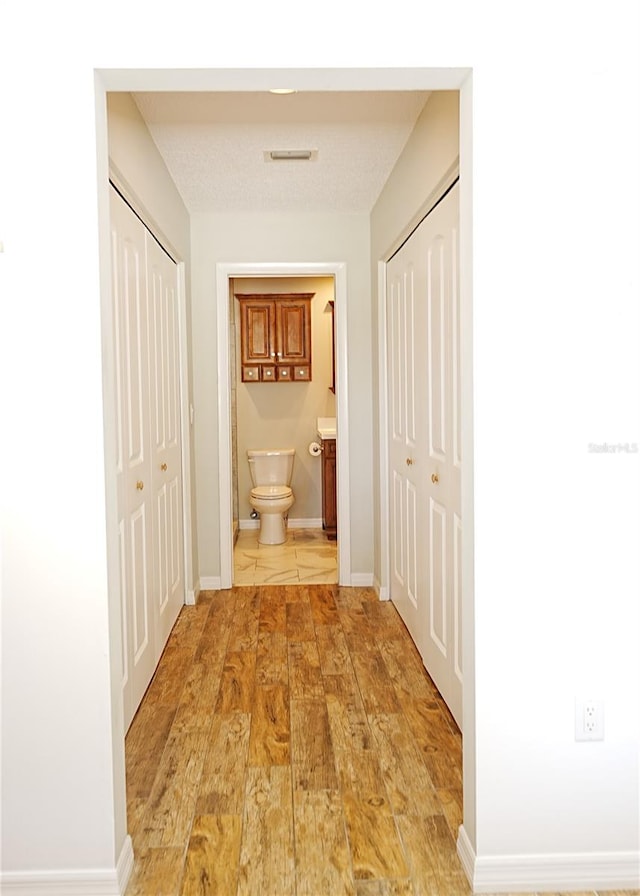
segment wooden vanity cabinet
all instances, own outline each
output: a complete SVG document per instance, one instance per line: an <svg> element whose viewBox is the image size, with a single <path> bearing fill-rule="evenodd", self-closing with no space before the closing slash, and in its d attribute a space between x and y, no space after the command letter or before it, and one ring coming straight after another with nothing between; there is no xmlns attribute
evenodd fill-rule
<svg viewBox="0 0 640 896"><path fill-rule="evenodd" d="M337 538L337 500L336 477L336 439L323 439L322 444L323 448L322 479L322 496L323 528L328 539L333 540Z"/></svg>
<svg viewBox="0 0 640 896"><path fill-rule="evenodd" d="M241 376L243 382L311 381L311 303L314 293L289 293L285 294L236 294L240 307Z"/></svg>

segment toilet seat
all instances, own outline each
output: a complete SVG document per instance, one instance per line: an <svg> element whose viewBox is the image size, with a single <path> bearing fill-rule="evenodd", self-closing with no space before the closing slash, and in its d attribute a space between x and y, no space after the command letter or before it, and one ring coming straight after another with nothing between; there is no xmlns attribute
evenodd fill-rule
<svg viewBox="0 0 640 896"><path fill-rule="evenodd" d="M290 487L282 485L264 485L254 487L251 491L251 497L259 499L263 501L267 500L281 500L292 496L292 490Z"/></svg>

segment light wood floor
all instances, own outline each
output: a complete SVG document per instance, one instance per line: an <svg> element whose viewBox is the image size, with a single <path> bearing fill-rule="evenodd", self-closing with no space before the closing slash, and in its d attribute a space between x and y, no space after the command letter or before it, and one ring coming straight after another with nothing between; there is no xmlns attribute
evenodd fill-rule
<svg viewBox="0 0 640 896"><path fill-rule="evenodd" d="M156 674L126 737L128 813L136 860L126 896L412 896L467 896L471 892L456 856L455 841L462 818L461 735L427 673L392 603L380 603L372 590L329 585L253 586L202 594L197 607L183 607Z"/></svg>

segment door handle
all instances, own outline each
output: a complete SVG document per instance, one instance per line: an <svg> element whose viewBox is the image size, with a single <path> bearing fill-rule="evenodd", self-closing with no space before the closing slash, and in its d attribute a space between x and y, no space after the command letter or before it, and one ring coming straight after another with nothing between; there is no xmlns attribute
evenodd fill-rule
<svg viewBox="0 0 640 896"><path fill-rule="evenodd" d="M161 464L161 469L162 471L166 471L167 469L167 465L168 464L165 463Z"/></svg>
<svg viewBox="0 0 640 896"><path fill-rule="evenodd" d="M437 484L439 482L439 478L437 473L433 473L431 476L431 480L433 484Z"/></svg>
<svg viewBox="0 0 640 896"><path fill-rule="evenodd" d="M144 487L144 483L140 480L139 479L136 483L136 489L140 491L142 491Z"/></svg>

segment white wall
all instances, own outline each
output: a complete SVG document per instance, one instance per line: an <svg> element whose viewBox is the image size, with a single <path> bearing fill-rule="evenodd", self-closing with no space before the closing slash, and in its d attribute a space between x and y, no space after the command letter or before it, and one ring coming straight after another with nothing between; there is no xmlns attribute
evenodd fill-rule
<svg viewBox="0 0 640 896"><path fill-rule="evenodd" d="M157 235L163 238L163 243L177 255L180 260L189 260L190 224L188 212L131 95L127 93L111 92L107 98L109 160L117 180L125 183L134 194L136 210Z"/></svg>
<svg viewBox="0 0 640 896"><path fill-rule="evenodd" d="M2 55L3 78L20 82L3 111L2 163L3 197L0 224L5 253L0 255L3 415L11 434L2 440L3 514L2 588L2 892L12 885L61 880L63 892L71 871L84 883L88 878L116 886L116 866L126 846L122 717L112 696L121 671L113 664L109 632L119 613L109 607L109 569L105 469L113 455L115 440L104 440L101 269L96 181L96 115L92 72L88 69L66 92L60 80L68 70L63 63L55 76L44 67L20 78L4 65L14 62L10 52ZM4 23L13 46L26 45L33 21ZM102 161L106 162L105 117L99 127ZM40 22L51 38L54 22ZM101 203L106 208L106 181Z"/></svg>
<svg viewBox="0 0 640 896"><path fill-rule="evenodd" d="M501 858L578 851L588 858L631 853L638 845L638 562L640 473L637 453L590 453L588 445L640 443L638 384L639 105L638 8L615 0L606 9L543 1L518 7L502 2L440 4L420 9L429 27L405 27L416 5L398 0L393 16L375 17L329 1L313 22L314 42L291 40L286 5L274 26L273 8L255 4L248 31L246 4L217 9L215 30L190 0L172 17L156 15L156 4L111 2L96 28L73 3L56 4L13 4L3 15L9 50L2 55L3 107L1 241L4 420L17 422L2 443L6 532L3 547L3 874L29 875L39 868L49 881L71 869L86 876L113 870L121 839L114 815L123 772L112 739L107 593L95 147L94 66L132 69L120 79L128 90L149 83L141 69L183 69L163 78L169 90L188 82L195 66L246 68L245 83L251 84L256 67L350 65L324 83L367 78L367 66L383 69L369 83L398 83L403 66L473 67L473 197L475 605L473 622L476 742L468 787L476 793L474 848L482 871ZM606 699L606 738L600 745L573 742L573 695L599 689ZM199 282L199 321L215 329L210 265ZM230 260L220 220L200 233L195 251L202 257L217 240ZM204 369L197 398L205 405L217 379L213 362ZM350 288L359 309L369 285L368 270ZM350 259L347 227L329 254ZM371 412L366 404L352 409L365 433ZM356 369L361 376L369 361L367 348L356 348ZM217 496L205 469L204 504ZM358 494L371 477L355 468ZM299 245L298 257L310 258L315 245ZM71 19L82 29L82 41L66 29ZM213 420L201 435L216 444ZM356 243L369 238L356 221ZM446 72L433 75L452 88ZM242 32L242 42L220 38Z"/></svg>
<svg viewBox="0 0 640 896"><path fill-rule="evenodd" d="M459 91L436 91L431 94L415 125L413 130L375 204L371 216L371 232L372 262L375 266L378 260L388 258L428 210L428 199L437 194L437 188L442 178L455 167L459 153Z"/></svg>
<svg viewBox="0 0 640 896"><path fill-rule="evenodd" d="M347 382L351 445L372 444L371 349L369 254L369 223L367 215L289 214L255 214L194 215L192 220L193 318L193 353L198 536L200 578L219 576L218 444L217 407L218 372L215 352L216 328L215 264L219 263L290 262L347 262L348 295L347 308L350 338ZM351 552L353 573L371 573L373 566L372 481L371 454L352 450L349 474L351 513Z"/></svg>

